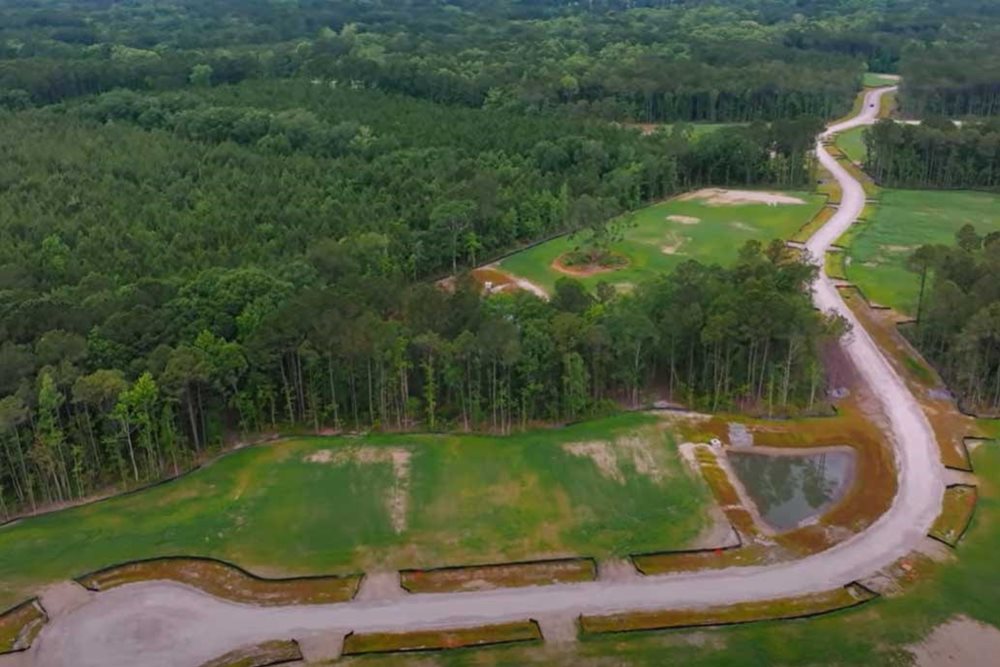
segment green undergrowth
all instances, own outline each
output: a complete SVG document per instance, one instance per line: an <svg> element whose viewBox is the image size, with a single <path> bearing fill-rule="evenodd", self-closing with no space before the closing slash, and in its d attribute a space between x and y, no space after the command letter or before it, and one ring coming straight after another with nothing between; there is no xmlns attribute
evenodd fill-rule
<svg viewBox="0 0 1000 667"><path fill-rule="evenodd" d="M960 613L1000 628L1000 578L996 574L996 555L1000 550L1000 443L988 443L972 453L980 484L980 496L972 524L956 551L957 559L932 571L928 579L914 585L899 597L878 599L854 610L847 610L808 620L765 622L736 627L692 631L661 631L590 638L575 645L549 646L537 649L505 648L487 649L462 655L426 657L422 662L404 660L399 656L382 659L352 660L343 664L369 667L395 665L447 666L472 665L554 665L560 667L596 667L607 665L711 667L832 666L910 665L910 656L905 647L919 641L937 625ZM987 427L997 429L995 421Z"/></svg>
<svg viewBox="0 0 1000 667"><path fill-rule="evenodd" d="M8 606L25 598L40 585L127 560L170 555L195 555L222 558L262 575L347 573L379 568L429 567L574 555L605 556L684 546L706 523L707 486L681 463L673 439L656 418L633 413L557 429L540 430L507 437L428 435L376 435L358 438L302 438L240 450L178 481L136 494L28 520L0 530L0 605ZM594 459L564 450L566 443L596 443L607 448L615 464L603 472ZM645 460L652 461L656 471L641 472Z"/></svg>

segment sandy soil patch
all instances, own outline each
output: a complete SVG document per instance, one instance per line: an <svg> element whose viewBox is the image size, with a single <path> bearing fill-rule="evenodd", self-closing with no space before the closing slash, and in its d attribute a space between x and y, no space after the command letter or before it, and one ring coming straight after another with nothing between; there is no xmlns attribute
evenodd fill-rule
<svg viewBox="0 0 1000 667"><path fill-rule="evenodd" d="M664 254L671 255L677 254L680 249L684 244L686 240L685 237L673 234L668 234L667 239L667 243L661 246L661 250Z"/></svg>
<svg viewBox="0 0 1000 667"><path fill-rule="evenodd" d="M799 198L776 192L721 189L717 188L705 188L682 195L678 199L684 201L701 200L713 206L752 204L781 205L799 205L807 203Z"/></svg>
<svg viewBox="0 0 1000 667"><path fill-rule="evenodd" d="M602 441L594 441L567 443L562 446L565 451L575 456L589 459L596 465L602 476L622 484L625 484L626 477L621 464L626 461L630 462L636 473L658 483L662 482L668 475L658 459L652 441L641 435L629 435L618 438L614 442Z"/></svg>
<svg viewBox="0 0 1000 667"><path fill-rule="evenodd" d="M498 263L493 263L475 270L472 274L489 293L509 291L516 288L533 294L544 300L549 300L549 294L540 286L533 282L500 269Z"/></svg>
<svg viewBox="0 0 1000 667"><path fill-rule="evenodd" d="M918 246L906 245L886 244L878 246L883 250L888 252L897 253L908 253L913 251Z"/></svg>
<svg viewBox="0 0 1000 667"><path fill-rule="evenodd" d="M343 465L350 463L363 465L390 464L393 470L394 483L385 500L391 523L395 532L400 533L406 530L409 499L411 453L408 449L397 447L378 447L362 446L345 448L337 451L329 450L319 450L305 457L306 462L322 464Z"/></svg>
<svg viewBox="0 0 1000 667"><path fill-rule="evenodd" d="M994 627L960 615L937 627L919 644L908 648L915 658L917 667L943 667L949 665L965 667L988 667L996 664L997 656L1000 652L1000 630Z"/></svg>
<svg viewBox="0 0 1000 667"><path fill-rule="evenodd" d="M733 221L729 223L729 227L742 231L748 231L752 232L755 231L754 227L744 222L740 221Z"/></svg>
<svg viewBox="0 0 1000 667"><path fill-rule="evenodd" d="M565 451L577 457L590 459L597 467L603 476L620 483L624 483L624 476L619 468L617 454L610 443L605 441L591 441L587 442L566 443L562 446Z"/></svg>
<svg viewBox="0 0 1000 667"><path fill-rule="evenodd" d="M656 458L650 442L647 438L636 436L628 436L617 439L616 444L620 451L629 457L637 473L659 483L665 476L664 472Z"/></svg>
<svg viewBox="0 0 1000 667"><path fill-rule="evenodd" d="M686 225L695 225L700 223L701 219L697 217L682 215L666 215L666 220Z"/></svg>
<svg viewBox="0 0 1000 667"><path fill-rule="evenodd" d="M540 286L526 279L511 275L511 277L517 287L525 291L530 292L545 301L549 300L549 294Z"/></svg>
<svg viewBox="0 0 1000 667"><path fill-rule="evenodd" d="M306 462L321 464L327 464L332 462L334 458L334 452L331 450L320 450L305 457Z"/></svg>

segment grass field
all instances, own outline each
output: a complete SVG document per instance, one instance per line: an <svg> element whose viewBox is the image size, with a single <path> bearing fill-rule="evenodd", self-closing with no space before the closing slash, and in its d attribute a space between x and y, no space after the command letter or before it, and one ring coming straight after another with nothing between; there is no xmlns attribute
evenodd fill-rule
<svg viewBox="0 0 1000 667"><path fill-rule="evenodd" d="M863 76L863 85L866 87L870 87L889 86L898 83L897 78L891 75L880 74L878 73L866 72Z"/></svg>
<svg viewBox="0 0 1000 667"><path fill-rule="evenodd" d="M671 270L685 260L696 259L703 262L727 264L734 260L740 247L748 240L755 239L766 242L776 238L788 239L822 207L824 200L820 195L798 192L784 193L805 203L770 206L764 203L749 203L717 205L703 200L675 198L637 211L634 215L634 223L625 230L624 239L613 246L613 250L627 257L630 263L623 268L578 278L591 288L602 281L625 287ZM579 239L561 237L506 258L501 263L502 269L529 280L550 291L563 273L552 267L554 261L579 243Z"/></svg>
<svg viewBox="0 0 1000 667"><path fill-rule="evenodd" d="M573 426L508 437L384 435L355 438L305 438L240 450L183 479L138 494L33 519L0 529L0 609L24 598L41 583L70 577L124 560L169 555L196 555L222 558L264 575L342 573L379 568L425 567L566 555L604 556L683 546L706 524L707 487L683 465L664 422L645 415L625 415Z"/></svg>
<svg viewBox="0 0 1000 667"><path fill-rule="evenodd" d="M866 148L862 137L867 128L863 127L858 127L838 134L835 143L847 156L852 161L858 163L863 163L866 158L867 154Z"/></svg>
<svg viewBox="0 0 1000 667"><path fill-rule="evenodd" d="M553 665L557 667L596 667L604 665L714 667L807 667L867 667L873 665L908 665L911 658L905 647L921 640L933 628L960 613L1000 628L1000 581L996 568L996 554L1000 547L1000 443L990 443L972 453L980 483L980 500L970 529L957 549L957 560L934 568L926 579L914 583L899 597L875 600L858 609L839 612L816 619L787 622L766 622L736 627L689 632L665 631L587 638L575 645L547 646L543 649L511 647L409 660L401 657L346 660L353 667L376 667L418 664L422 667L456 667L460 665Z"/></svg>
<svg viewBox="0 0 1000 667"><path fill-rule="evenodd" d="M934 243L953 244L955 232L967 223L972 224L980 234L1000 230L1000 195L973 192L885 190L868 224L861 225L852 236L846 273L848 279L857 284L872 301L914 315L919 291L919 276L906 270L905 259L920 244Z"/></svg>

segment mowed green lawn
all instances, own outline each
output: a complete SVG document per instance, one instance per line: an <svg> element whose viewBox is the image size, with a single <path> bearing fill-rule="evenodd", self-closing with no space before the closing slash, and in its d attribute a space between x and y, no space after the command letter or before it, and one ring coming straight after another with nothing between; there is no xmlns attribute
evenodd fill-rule
<svg viewBox="0 0 1000 667"><path fill-rule="evenodd" d="M905 648L920 641L936 626L960 614L1000 628L1000 581L995 558L1000 549L1000 443L993 441L972 453L981 493L971 527L955 553L957 558L936 570L931 577L911 587L900 596L878 599L857 609L838 612L817 619L758 623L733 627L683 631L642 632L587 638L578 643L552 645L541 651L537 646L516 646L423 656L418 659L399 656L345 659L344 664L353 667L387 667L391 666L451 667L479 665L542 665L556 667L623 665L641 667L680 665L687 667L860 667L910 665L912 657ZM995 664L980 652L981 664Z"/></svg>
<svg viewBox="0 0 1000 667"><path fill-rule="evenodd" d="M867 128L863 127L858 127L838 134L835 143L848 157L852 161L858 163L863 163L867 156L867 152L866 147L863 141L863 134Z"/></svg>
<svg viewBox="0 0 1000 667"><path fill-rule="evenodd" d="M559 429L537 431L509 437L382 435L359 438L308 438L240 450L185 478L135 495L32 519L0 529L0 610L26 597L41 584L130 559L171 555L199 555L223 558L262 573L346 573L372 569L471 563L565 555L619 556L634 551L682 547L704 528L709 493L703 482L681 462L670 433L659 419L642 415L625 415ZM584 443L603 457L572 454L563 447L569 443Z"/></svg>
<svg viewBox="0 0 1000 667"><path fill-rule="evenodd" d="M877 73L867 72L863 74L863 85L866 87L871 87L890 86L898 83L898 79L892 75L881 74Z"/></svg>
<svg viewBox="0 0 1000 667"><path fill-rule="evenodd" d="M789 237L816 214L824 202L823 197L803 192L781 193L803 200L802 204L769 205L762 203L719 205L696 199L684 200L676 198L634 212L633 224L626 228L623 240L613 245L613 250L626 256L630 263L625 267L580 278L585 285L592 287L603 281L623 287L632 286L645 279L670 271L684 261L694 259L707 263L728 264L736 258L739 248L747 241L753 239L765 242ZM551 266L555 259L579 245L581 238L560 237L507 258L501 262L501 268L531 281L551 292L556 281L565 275ZM670 220L671 215L687 221Z"/></svg>
<svg viewBox="0 0 1000 667"><path fill-rule="evenodd" d="M956 231L966 224L972 224L981 235L1000 230L1000 196L986 193L941 191L883 190L879 205L875 207L872 220L858 229L849 247L848 279L857 284L872 301L908 314L915 314L919 290L919 276L905 269L906 257L921 244L937 243L953 245Z"/></svg>

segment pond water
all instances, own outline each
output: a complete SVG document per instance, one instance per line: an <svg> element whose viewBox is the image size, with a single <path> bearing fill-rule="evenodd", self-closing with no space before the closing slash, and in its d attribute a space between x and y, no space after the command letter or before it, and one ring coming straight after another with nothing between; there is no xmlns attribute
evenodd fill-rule
<svg viewBox="0 0 1000 667"><path fill-rule="evenodd" d="M816 454L771 454L728 452L731 464L765 521L778 530L788 530L807 520L821 514L833 503L840 499L849 487L854 471L854 452L848 448Z"/></svg>

